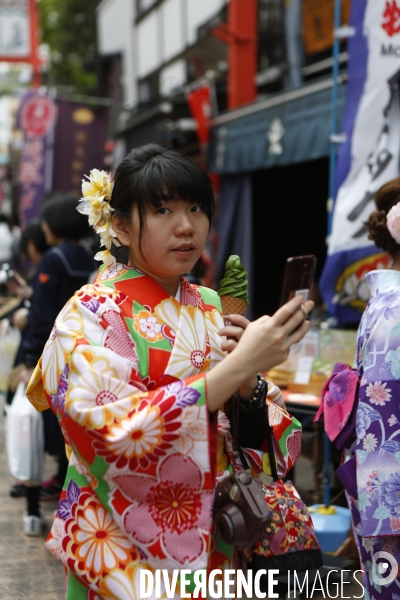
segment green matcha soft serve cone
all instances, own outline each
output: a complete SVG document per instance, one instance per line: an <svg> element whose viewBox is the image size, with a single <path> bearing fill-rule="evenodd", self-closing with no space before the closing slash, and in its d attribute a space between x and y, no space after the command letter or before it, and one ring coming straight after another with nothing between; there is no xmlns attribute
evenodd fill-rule
<svg viewBox="0 0 400 600"><path fill-rule="evenodd" d="M236 255L231 255L226 262L225 273L224 277L221 281L218 293L221 299L222 309L223 315L236 314L245 315L248 304L248 288L247 271L240 261L240 257Z"/></svg>

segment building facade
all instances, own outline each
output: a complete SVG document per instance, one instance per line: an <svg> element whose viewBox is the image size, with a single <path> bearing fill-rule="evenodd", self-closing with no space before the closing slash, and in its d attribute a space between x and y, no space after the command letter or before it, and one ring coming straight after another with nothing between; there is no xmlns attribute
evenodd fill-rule
<svg viewBox="0 0 400 600"><path fill-rule="evenodd" d="M110 133L117 141L117 154L121 152L121 144L127 149L151 141L166 143L182 149L190 155L198 153L196 126L185 98L190 84L203 77L212 79L219 91L222 109L226 92L226 45L211 34L212 27L226 19L227 0L122 0L102 0L97 10L101 93L113 99L110 122Z"/></svg>
<svg viewBox="0 0 400 600"><path fill-rule="evenodd" d="M317 254L320 269L325 261L327 222L326 203L328 194L332 85L332 54L335 0L168 0L102 0L97 12L102 93L114 99L109 131L116 141L114 161L116 165L130 148L152 140L175 147L196 160L204 158L187 98L189 92L205 84L211 88L210 137L207 152L207 171L218 175L220 182L218 233L219 237L218 268L221 275L228 254L240 254L248 270L251 282L252 316L273 312L277 307L285 259L292 254ZM344 106L347 56L346 40L342 40L339 59L341 67L338 112L339 119ZM250 88L241 106L232 101L232 86L242 83ZM351 0L342 0L342 24L348 23ZM248 22L250 7L254 8L254 27ZM255 53L245 49L249 40L255 45ZM246 77L246 51L251 78Z"/></svg>

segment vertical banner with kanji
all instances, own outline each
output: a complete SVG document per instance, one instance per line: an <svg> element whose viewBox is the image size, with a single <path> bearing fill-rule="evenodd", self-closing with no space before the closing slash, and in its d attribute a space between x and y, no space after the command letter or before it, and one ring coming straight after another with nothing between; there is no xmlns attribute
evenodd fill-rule
<svg viewBox="0 0 400 600"><path fill-rule="evenodd" d="M52 145L56 115L56 107L54 102L47 94L36 91L30 91L24 95L21 102L18 115L18 124L23 133L23 141L20 155L18 176L19 184L19 215L21 227L24 227L29 220L38 216L41 204L45 195L51 188L52 152Z"/></svg>
<svg viewBox="0 0 400 600"><path fill-rule="evenodd" d="M104 164L105 144L107 133L107 106L94 106L84 103L77 103L61 99L56 100L58 113L54 144L54 160L52 192L70 192L77 196L81 196L81 184L84 174L88 175L91 169L95 168L102 169Z"/></svg>
<svg viewBox="0 0 400 600"><path fill-rule="evenodd" d="M349 77L346 106L342 131L346 133L347 140L340 149L336 179L336 199L334 207L333 226L329 241L328 256L320 284L321 290L331 312L341 324L358 321L369 295L364 276L370 270L386 264L388 257L381 252L368 240L365 222L375 209L374 198L379 188L390 179L399 176L400 146L400 0L358 0L352 2L351 23L356 29L356 36L349 39Z"/></svg>

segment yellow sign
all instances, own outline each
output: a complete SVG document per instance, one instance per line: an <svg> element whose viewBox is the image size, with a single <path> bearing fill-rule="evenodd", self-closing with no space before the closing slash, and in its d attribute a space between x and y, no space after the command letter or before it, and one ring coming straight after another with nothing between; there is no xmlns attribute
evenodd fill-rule
<svg viewBox="0 0 400 600"><path fill-rule="evenodd" d="M314 54L329 49L333 44L334 14L335 4L335 0L303 0L303 29L305 50L307 54ZM342 24L349 24L350 10L351 0L342 0Z"/></svg>
<svg viewBox="0 0 400 600"><path fill-rule="evenodd" d="M90 109L84 108L77 108L72 114L72 120L77 123L81 125L85 125L91 123L95 119L95 115Z"/></svg>

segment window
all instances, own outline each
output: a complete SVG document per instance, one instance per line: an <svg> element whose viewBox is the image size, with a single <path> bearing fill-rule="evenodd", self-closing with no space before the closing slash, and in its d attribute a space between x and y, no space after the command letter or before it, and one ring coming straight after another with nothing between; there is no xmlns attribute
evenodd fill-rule
<svg viewBox="0 0 400 600"><path fill-rule="evenodd" d="M151 8L158 0L136 0L137 8L137 14L139 15L145 12Z"/></svg>
<svg viewBox="0 0 400 600"><path fill-rule="evenodd" d="M158 98L159 94L159 75L158 71L153 73L147 77L139 81L139 103L142 105L151 104Z"/></svg>
<svg viewBox="0 0 400 600"><path fill-rule="evenodd" d="M263 92L270 92L279 91L283 86L283 78L285 67L284 17L284 6L282 0L259 0L259 74L257 78L259 89Z"/></svg>

